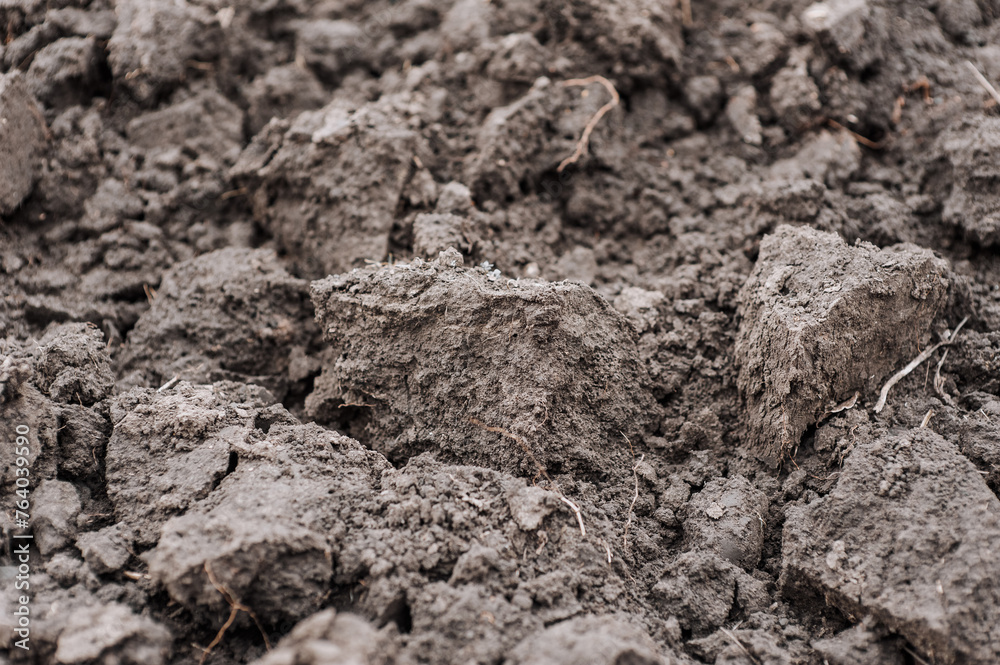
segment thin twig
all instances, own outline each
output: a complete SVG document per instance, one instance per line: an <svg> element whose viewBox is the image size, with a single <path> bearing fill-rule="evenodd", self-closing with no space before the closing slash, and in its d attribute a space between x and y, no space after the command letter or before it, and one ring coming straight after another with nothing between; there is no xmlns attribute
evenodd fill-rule
<svg viewBox="0 0 1000 665"><path fill-rule="evenodd" d="M230 614L227 620L220 629L210 644L204 649L201 657L199 660L199 665L203 665L214 648L216 646L220 643L225 633L233 623L239 611L235 606L232 606Z"/></svg>
<svg viewBox="0 0 1000 665"><path fill-rule="evenodd" d="M569 506L573 511L578 521L582 536L586 537L586 531L580 510L579 509L576 504L569 499L560 491L556 490L560 496L560 500Z"/></svg>
<svg viewBox="0 0 1000 665"><path fill-rule="evenodd" d="M880 394L880 398L874 408L875 413L879 413L884 408L889 390L900 380L906 376L934 353L938 349L952 344L956 338L958 333L970 317L966 316L957 326L948 338L929 347L922 352L913 360L901 370L892 376L883 387Z"/></svg>
<svg viewBox="0 0 1000 665"><path fill-rule="evenodd" d="M918 428L926 428L930 421L934 413L932 409L929 409L922 420L921 424Z"/></svg>
<svg viewBox="0 0 1000 665"><path fill-rule="evenodd" d="M619 94L613 85L603 76L596 75L582 79L572 79L564 81L559 85L564 87L573 86L585 86L595 82L600 83L606 88L613 98L600 108L587 124L576 146L574 153L559 164L556 170L560 173L569 165L578 161L587 150L591 134L602 117L609 111L618 105L620 100Z"/></svg>
<svg viewBox="0 0 1000 665"><path fill-rule="evenodd" d="M693 24L691 2L690 0L681 0L682 18L682 26L689 29Z"/></svg>
<svg viewBox="0 0 1000 665"><path fill-rule="evenodd" d="M164 384L158 388L156 392L159 393L169 389L179 381L179 375L175 375L174 377Z"/></svg>
<svg viewBox="0 0 1000 665"><path fill-rule="evenodd" d="M906 646L905 645L901 648L905 651L919 663L919 665L929 665L929 663L924 659L917 654Z"/></svg>
<svg viewBox="0 0 1000 665"><path fill-rule="evenodd" d="M220 200L228 200L228 199L244 195L248 193L248 189L245 187L241 187L236 189L226 191L220 195Z"/></svg>
<svg viewBox="0 0 1000 665"><path fill-rule="evenodd" d="M911 84L904 86L904 91L909 92L920 90L923 94L923 102L928 105L933 104L933 97L931 93L931 85L926 76L921 76Z"/></svg>
<svg viewBox="0 0 1000 665"><path fill-rule="evenodd" d="M598 541L604 548L607 556L607 564L611 564L613 560L612 553L610 547L607 542L600 538Z"/></svg>
<svg viewBox="0 0 1000 665"><path fill-rule="evenodd" d="M1000 94L995 88L975 66L971 61L966 60L964 64L970 69L980 84L992 97L1000 105Z"/></svg>
<svg viewBox="0 0 1000 665"><path fill-rule="evenodd" d="M628 535L632 521L633 510L639 495L639 484L637 472L638 466L644 459L644 455L641 455L638 461L634 464L632 468L634 479L634 494L628 510L626 523L623 536L623 546L627 552L629 548L628 539Z"/></svg>
<svg viewBox="0 0 1000 665"><path fill-rule="evenodd" d="M721 631L738 647L756 664L760 665L760 661L744 646L742 642L737 636L727 629L721 626L719 629Z"/></svg>
<svg viewBox="0 0 1000 665"><path fill-rule="evenodd" d="M860 395L860 391L856 391L853 396L831 408L831 409L823 413L820 420L824 419L828 416L850 409L854 407Z"/></svg>

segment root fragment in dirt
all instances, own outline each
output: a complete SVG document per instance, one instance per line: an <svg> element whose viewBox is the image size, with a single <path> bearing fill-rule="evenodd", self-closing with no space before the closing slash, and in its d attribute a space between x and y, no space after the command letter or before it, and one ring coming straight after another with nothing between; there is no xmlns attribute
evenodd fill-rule
<svg viewBox="0 0 1000 665"><path fill-rule="evenodd" d="M854 407L860 395L860 391L855 391L855 393L849 398L826 411L821 417L820 420L824 419L828 416L850 409Z"/></svg>
<svg viewBox="0 0 1000 665"><path fill-rule="evenodd" d="M950 406L955 406L954 401L944 390L944 379L940 376L941 369L948 353L949 349L945 349L937 365L933 382L934 389L937 394L944 402Z"/></svg>
<svg viewBox="0 0 1000 665"><path fill-rule="evenodd" d="M169 389L177 383L179 379L179 375L175 375L175 376L159 387L156 392L159 393Z"/></svg>
<svg viewBox="0 0 1000 665"><path fill-rule="evenodd" d="M724 627L720 627L719 630L724 634L756 665L760 665L760 660L751 653L736 635Z"/></svg>
<svg viewBox="0 0 1000 665"><path fill-rule="evenodd" d="M876 150L881 150L884 146L884 141L876 142L853 131L832 119L828 119L827 122L830 127L847 132L856 142L867 147Z"/></svg>
<svg viewBox="0 0 1000 665"><path fill-rule="evenodd" d="M247 187L240 187L235 189L224 192L220 195L220 200L224 201L233 198L245 195L249 192Z"/></svg>
<svg viewBox="0 0 1000 665"><path fill-rule="evenodd" d="M923 100L925 104L930 105L934 103L933 97L930 91L931 87L929 79L925 76L921 76L911 84L904 86L904 91L907 92L922 91L923 95Z"/></svg>
<svg viewBox="0 0 1000 665"><path fill-rule="evenodd" d="M232 626L240 610L246 612L254 622L263 637L267 651L271 650L270 641L259 620L251 608L234 599L232 595L216 578L207 560L204 565L204 569L211 583L231 607L231 613L210 644L205 648L199 661L199 665L203 665L212 651L222 640L227 630Z"/></svg>
<svg viewBox="0 0 1000 665"><path fill-rule="evenodd" d="M929 663L909 648L906 646L902 646L903 650L907 652L914 660L918 665L929 665Z"/></svg>
<svg viewBox="0 0 1000 665"><path fill-rule="evenodd" d="M582 536L586 537L586 531L580 510L576 504L565 496L561 491L557 490L560 495L560 500L569 506L574 513L577 519L581 532Z"/></svg>
<svg viewBox="0 0 1000 665"><path fill-rule="evenodd" d="M898 95L894 103L891 115L891 121L893 126L898 126L902 119L902 111L907 101L903 95Z"/></svg>
<svg viewBox="0 0 1000 665"><path fill-rule="evenodd" d="M632 468L634 481L634 494L628 510L627 517L623 537L623 546L626 551L629 549L628 536L632 521L632 517L634 513L634 507L639 496L638 465L644 461L644 455L641 455L638 461L635 462Z"/></svg>
<svg viewBox="0 0 1000 665"><path fill-rule="evenodd" d="M875 413L880 413L884 407L886 402L888 393L895 384L910 373L923 362L929 358L935 351L944 346L948 346L954 343L958 333L970 317L966 316L957 326L948 338L929 347L922 352L907 365L902 369L891 377L882 388L879 399L874 408Z"/></svg>
<svg viewBox="0 0 1000 665"><path fill-rule="evenodd" d="M964 63L973 74L977 80L978 83L988 92L997 104L1000 104L1000 94L992 84L985 77L971 61L966 60Z"/></svg>
<svg viewBox="0 0 1000 665"><path fill-rule="evenodd" d="M524 440L503 428L490 426L474 418L468 418L469 422L490 432L497 433L513 440L536 466L538 476L544 477L551 487L559 496L561 501L570 507L577 519L582 536L587 536L580 508L561 491L538 460L530 448Z"/></svg>
<svg viewBox="0 0 1000 665"><path fill-rule="evenodd" d="M618 93L614 86L603 76L596 75L582 79L572 79L564 81L559 85L564 87L575 86L585 86L597 82L604 86L613 98L600 108L588 122L577 144L574 153L559 164L556 170L560 173L569 165L578 161L584 154L588 147L591 134L602 117L608 112L619 104L620 98Z"/></svg>

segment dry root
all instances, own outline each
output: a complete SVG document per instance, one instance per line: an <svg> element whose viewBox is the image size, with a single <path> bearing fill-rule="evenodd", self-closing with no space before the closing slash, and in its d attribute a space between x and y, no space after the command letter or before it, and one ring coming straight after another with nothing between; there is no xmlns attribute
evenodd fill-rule
<svg viewBox="0 0 1000 665"><path fill-rule="evenodd" d="M531 449L524 440L503 428L490 426L474 418L468 418L469 422L491 432L500 434L516 442L521 449L535 465L537 470L537 476L544 477L551 487L559 496L561 501L570 507L577 519L582 535L586 537L586 530L579 507L572 501L561 491L535 456Z"/></svg>
<svg viewBox="0 0 1000 665"><path fill-rule="evenodd" d="M632 517L634 513L634 507L637 501L639 494L639 484L637 472L639 464L644 460L644 455L641 455L638 461L635 462L632 468L634 481L634 494L628 510L626 523L624 528L623 539L623 546L626 551L629 549L628 536L632 521Z"/></svg>
<svg viewBox="0 0 1000 665"><path fill-rule="evenodd" d="M879 399L874 408L875 413L880 413L885 405L889 391L897 382L909 374L937 350L942 347L951 345L955 340L958 333L967 321L969 317L965 317L956 327L948 338L929 347L922 352L904 368L892 376L882 388ZM937 376L934 381L937 382Z"/></svg>
<svg viewBox="0 0 1000 665"><path fill-rule="evenodd" d="M265 642L266 649L270 651L271 647L268 637L256 615L251 609L234 598L231 592L222 585L216 578L207 560L204 565L204 569L210 581L215 588L223 597L231 608L230 615L208 647L204 649L198 665L203 665L213 649L221 642L227 630L231 627L240 611L246 612L255 623Z"/></svg>
<svg viewBox="0 0 1000 665"><path fill-rule="evenodd" d="M591 134L602 117L608 112L619 104L620 98L616 89L606 78L598 75L580 79L574 79L563 81L560 85L564 87L575 86L585 86L596 82L602 84L611 95L612 99L597 111L587 124L577 144L574 153L562 161L557 168L557 172L562 172L567 166L576 162L584 155L588 147Z"/></svg>
<svg viewBox="0 0 1000 665"><path fill-rule="evenodd" d="M965 65L969 68L976 78L978 83L987 91L997 104L1000 104L1000 94L996 89L975 66L974 64L969 61L965 61Z"/></svg>
<svg viewBox="0 0 1000 665"><path fill-rule="evenodd" d="M846 132L858 143L872 149L878 150L884 148L884 142L876 142L853 131L833 119L828 119L827 122L829 126L835 129Z"/></svg>

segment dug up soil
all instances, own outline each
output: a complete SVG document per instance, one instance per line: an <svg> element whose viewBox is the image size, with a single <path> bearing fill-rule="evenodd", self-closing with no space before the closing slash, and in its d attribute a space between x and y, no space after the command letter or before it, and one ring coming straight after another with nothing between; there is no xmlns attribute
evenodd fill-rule
<svg viewBox="0 0 1000 665"><path fill-rule="evenodd" d="M1000 4L991 0L662 1L644 0L4 0L0 10L0 665L360 664L629 665L995 665L1000 659L1000 98Z"/></svg>

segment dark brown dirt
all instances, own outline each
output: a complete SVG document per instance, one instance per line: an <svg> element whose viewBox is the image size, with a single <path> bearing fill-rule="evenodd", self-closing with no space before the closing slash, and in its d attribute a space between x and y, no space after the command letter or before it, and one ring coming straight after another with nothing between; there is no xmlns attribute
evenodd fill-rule
<svg viewBox="0 0 1000 665"><path fill-rule="evenodd" d="M998 106L969 67L1000 85L1000 5L983 0L897 2L865 0L738 2L400 0L305 2L297 0L9 0L0 9L0 664L359 663L849 665L993 665L1000 657L1000 179ZM936 343L947 342L893 386L881 410L874 409L885 381ZM579 160L564 165L590 121L605 107Z"/></svg>

